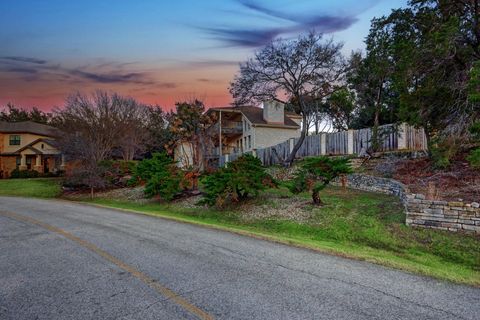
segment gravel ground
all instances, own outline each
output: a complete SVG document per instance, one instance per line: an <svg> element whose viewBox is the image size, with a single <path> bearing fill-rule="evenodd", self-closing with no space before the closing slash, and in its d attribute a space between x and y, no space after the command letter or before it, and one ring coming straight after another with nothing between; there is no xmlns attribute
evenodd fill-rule
<svg viewBox="0 0 480 320"><path fill-rule="evenodd" d="M230 207L225 208L226 211L233 211L246 221L251 221L259 219L268 219L272 218L289 220L299 222L304 222L310 218L311 214L310 205L311 201L298 197L287 197L275 194L263 193L256 199L250 200L234 208ZM137 187L133 188L124 188L95 193L95 197L131 201L138 203L146 203L153 200L144 198L144 187ZM194 209L207 208L198 204L202 197L201 195L196 195L174 200L173 205L183 208Z"/></svg>
<svg viewBox="0 0 480 320"><path fill-rule="evenodd" d="M124 188L111 190L97 195L99 196L108 198L121 199L138 202L145 202L149 200L145 198L144 190L144 186L139 186L141 187L129 188Z"/></svg>
<svg viewBox="0 0 480 320"><path fill-rule="evenodd" d="M225 210L233 211L239 214L242 219L249 221L260 219L268 219L270 218L290 220L299 222L303 222L309 219L311 215L308 209L309 207L310 201L302 198L292 197L283 197L272 194L263 194L257 199L248 201L235 208L225 208ZM201 195L185 198L175 201L175 204L184 208L203 208L205 207L197 204L200 201Z"/></svg>

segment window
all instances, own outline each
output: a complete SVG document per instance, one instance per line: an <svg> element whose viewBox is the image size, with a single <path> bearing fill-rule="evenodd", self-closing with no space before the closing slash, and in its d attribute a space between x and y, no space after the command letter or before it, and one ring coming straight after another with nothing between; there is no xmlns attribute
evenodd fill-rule
<svg viewBox="0 0 480 320"><path fill-rule="evenodd" d="M248 139L248 148L251 149L251 137L249 134Z"/></svg>
<svg viewBox="0 0 480 320"><path fill-rule="evenodd" d="M9 144L12 145L19 145L21 144L21 140L20 135L10 135L9 140Z"/></svg>

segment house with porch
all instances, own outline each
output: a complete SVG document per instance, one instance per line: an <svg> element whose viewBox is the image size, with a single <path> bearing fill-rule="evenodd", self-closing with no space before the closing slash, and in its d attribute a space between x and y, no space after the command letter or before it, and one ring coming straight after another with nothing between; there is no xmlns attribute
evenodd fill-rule
<svg viewBox="0 0 480 320"><path fill-rule="evenodd" d="M29 121L21 122L6 122L0 121L0 178L8 178L13 170L33 170L41 173L56 172L65 168L65 160L62 154L55 146L56 129L50 126Z"/></svg>
<svg viewBox="0 0 480 320"><path fill-rule="evenodd" d="M258 106L247 106L231 107L211 108L206 112L216 120L213 125L208 129L211 142L204 158L212 164L221 164L222 159L226 157L232 159L237 156L244 153L254 153L256 149L269 147L293 138L299 137L301 133L301 116L291 112L286 112L284 104L276 101L267 101ZM182 142L177 145L174 152L175 159L180 166L187 166L186 163L193 163L192 148L189 142Z"/></svg>

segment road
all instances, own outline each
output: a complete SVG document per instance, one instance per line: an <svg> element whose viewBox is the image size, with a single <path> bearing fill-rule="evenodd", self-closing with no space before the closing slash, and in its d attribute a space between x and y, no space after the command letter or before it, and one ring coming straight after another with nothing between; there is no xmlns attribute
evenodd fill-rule
<svg viewBox="0 0 480 320"><path fill-rule="evenodd" d="M0 319L243 319L478 319L480 312L480 289L448 283L410 274L364 262L351 260L228 233L162 219L72 203L57 201L0 197Z"/></svg>

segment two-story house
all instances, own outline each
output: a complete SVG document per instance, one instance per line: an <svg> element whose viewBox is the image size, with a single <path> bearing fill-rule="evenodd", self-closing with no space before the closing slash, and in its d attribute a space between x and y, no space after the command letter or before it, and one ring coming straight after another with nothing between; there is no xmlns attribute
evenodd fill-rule
<svg viewBox="0 0 480 320"><path fill-rule="evenodd" d="M64 158L61 153L55 146L56 129L50 126L29 121L23 122L0 122L0 177L5 178L9 177L11 172L16 169L23 170L33 170L41 173L54 172L65 168Z"/></svg>
<svg viewBox="0 0 480 320"><path fill-rule="evenodd" d="M284 104L274 101L268 101L263 103L260 107L249 106L214 108L209 109L206 113L213 116L216 120L215 124L209 129L212 142L210 147L207 151L206 158L213 160L218 159L225 155L240 154L253 151L260 148L264 148L284 142L289 139L299 137L301 132L301 116L284 110ZM182 166L192 162L191 149L188 142L183 142L178 144L174 152L176 161Z"/></svg>

